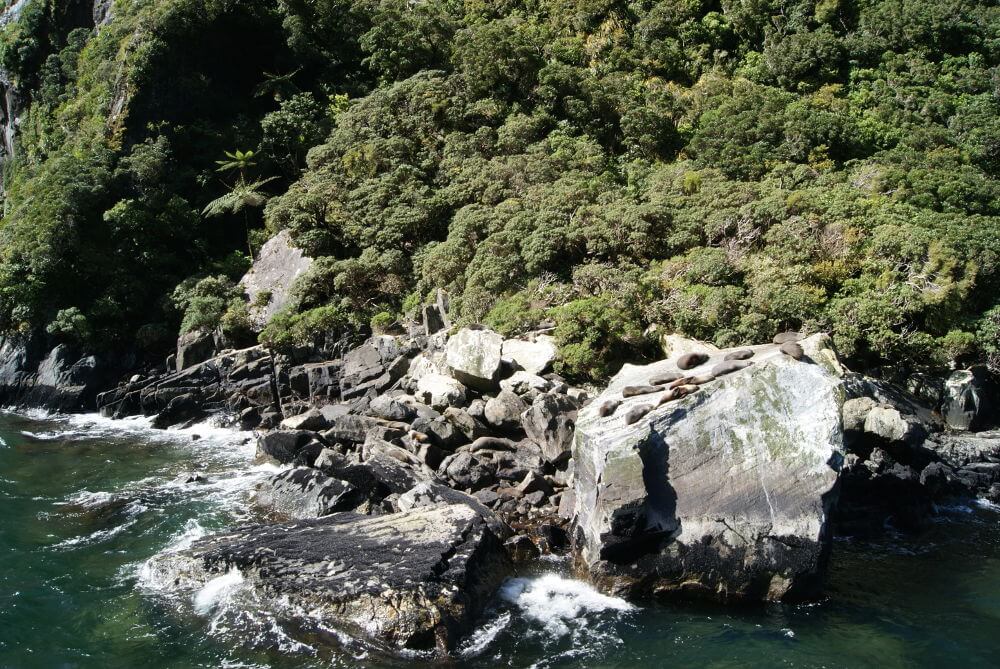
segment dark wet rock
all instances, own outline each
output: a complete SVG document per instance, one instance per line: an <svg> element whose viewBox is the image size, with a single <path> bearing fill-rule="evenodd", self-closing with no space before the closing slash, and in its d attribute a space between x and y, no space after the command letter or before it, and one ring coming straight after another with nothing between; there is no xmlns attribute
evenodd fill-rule
<svg viewBox="0 0 1000 669"><path fill-rule="evenodd" d="M443 412L443 418L454 426L463 437L466 442L474 440L487 434L488 430L487 426L483 423L470 416L466 411L454 407L450 407Z"/></svg>
<svg viewBox="0 0 1000 669"><path fill-rule="evenodd" d="M176 361L176 371L180 372L193 366L211 359L215 354L216 346L213 334L207 331L197 330L181 335L177 342Z"/></svg>
<svg viewBox="0 0 1000 669"><path fill-rule="evenodd" d="M541 554L535 543L527 535L518 535L506 541L505 546L515 564L527 564L537 559Z"/></svg>
<svg viewBox="0 0 1000 669"><path fill-rule="evenodd" d="M388 395L382 395L373 399L369 406L369 411L371 415L391 421L408 422L412 421L417 415L416 411L414 407L400 400L399 398Z"/></svg>
<svg viewBox="0 0 1000 669"><path fill-rule="evenodd" d="M320 431L329 428L329 422L325 416L317 409L311 409L304 413L284 419L281 423L281 428L287 430L301 430Z"/></svg>
<svg viewBox="0 0 1000 669"><path fill-rule="evenodd" d="M436 649L446 653L470 629L502 581L511 573L512 565L500 539L491 531L485 516L464 503L377 516L340 513L317 519L273 525L244 527L197 541L189 550L159 555L149 563L153 577L173 581L181 591L193 593L234 567L260 592L262 600L285 615L307 610L313 622L377 641L390 648Z"/></svg>
<svg viewBox="0 0 1000 669"><path fill-rule="evenodd" d="M465 435L457 428L455 424L441 416L434 418L418 418L412 424L412 429L427 436L434 445L447 451L451 451L466 441Z"/></svg>
<svg viewBox="0 0 1000 669"><path fill-rule="evenodd" d="M569 545L569 537L566 531L563 527L549 523L545 523L536 527L535 533L538 538L538 543L541 550L546 553L555 553L563 551L567 549Z"/></svg>
<svg viewBox="0 0 1000 669"><path fill-rule="evenodd" d="M301 448L315 437L312 433L305 431L272 431L259 436L257 442L257 453L258 459L270 460L280 464L288 464L294 461L296 456Z"/></svg>
<svg viewBox="0 0 1000 669"><path fill-rule="evenodd" d="M489 425L503 432L511 432L521 429L521 415L528 410L528 406L517 394L503 389L497 396L488 400L484 409L484 418Z"/></svg>
<svg viewBox="0 0 1000 669"><path fill-rule="evenodd" d="M536 492L541 492L546 499L554 493L554 491L550 483L543 477L532 471L527 473L523 480L517 487L518 491L525 495Z"/></svg>
<svg viewBox="0 0 1000 669"><path fill-rule="evenodd" d="M522 425L527 436L541 447L545 459L554 464L561 464L569 458L572 445L576 415L578 404L566 395L543 394L534 399L531 406L522 416Z"/></svg>
<svg viewBox="0 0 1000 669"><path fill-rule="evenodd" d="M257 488L253 501L257 508L287 519L299 519L314 518L340 511L346 511L356 508L365 500L365 495L347 482L332 478L313 468L298 467L281 472L261 483Z"/></svg>
<svg viewBox="0 0 1000 669"><path fill-rule="evenodd" d="M206 415L201 403L193 393L186 393L170 400L165 409L154 418L152 424L153 428L164 429L176 425L202 420Z"/></svg>
<svg viewBox="0 0 1000 669"><path fill-rule="evenodd" d="M467 451L463 451L447 457L441 464L437 473L443 478L454 483L456 487L475 491L491 485L496 479L496 465L482 452L472 453Z"/></svg>

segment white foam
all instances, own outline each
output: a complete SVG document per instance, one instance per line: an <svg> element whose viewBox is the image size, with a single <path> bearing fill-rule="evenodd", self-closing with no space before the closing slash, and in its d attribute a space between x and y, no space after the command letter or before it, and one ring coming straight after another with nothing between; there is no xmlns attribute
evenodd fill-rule
<svg viewBox="0 0 1000 669"><path fill-rule="evenodd" d="M59 503L61 505L72 505L88 509L92 509L106 506L120 499L116 494L110 492L102 491L93 492L86 490L82 490L77 493L67 498L65 502Z"/></svg>
<svg viewBox="0 0 1000 669"><path fill-rule="evenodd" d="M977 507L991 511L1000 512L1000 505L988 499L984 498L977 498L974 503Z"/></svg>
<svg viewBox="0 0 1000 669"><path fill-rule="evenodd" d="M584 582L549 573L533 579L523 578L510 579L501 587L500 594L501 599L518 607L524 617L542 624L545 630L554 636L564 636L570 632L570 623L586 615L610 611L630 611L636 608L622 599L603 595Z"/></svg>
<svg viewBox="0 0 1000 669"><path fill-rule="evenodd" d="M244 577L238 569L233 568L224 574L209 581L194 595L193 600L195 611L203 616L210 613L231 597L233 593L241 587L244 582Z"/></svg>
<svg viewBox="0 0 1000 669"><path fill-rule="evenodd" d="M481 654L511 622L511 616L510 612L504 612L494 620L487 623L476 629L458 648L457 652L460 656L468 658L475 657Z"/></svg>

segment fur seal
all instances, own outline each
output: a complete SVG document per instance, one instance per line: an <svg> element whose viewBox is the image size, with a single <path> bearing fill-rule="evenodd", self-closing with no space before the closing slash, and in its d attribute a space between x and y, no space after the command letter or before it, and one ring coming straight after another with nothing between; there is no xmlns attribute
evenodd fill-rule
<svg viewBox="0 0 1000 669"><path fill-rule="evenodd" d="M803 335L797 332L785 332L776 335L772 340L774 344L780 345L791 342L796 342L802 339Z"/></svg>
<svg viewBox="0 0 1000 669"><path fill-rule="evenodd" d="M691 383L691 377L680 377L667 385L667 389L672 389L684 385Z"/></svg>
<svg viewBox="0 0 1000 669"><path fill-rule="evenodd" d="M648 385L646 386L629 386L624 388L622 392L623 397L626 398L642 395L655 393L664 390L664 386L660 385Z"/></svg>
<svg viewBox="0 0 1000 669"><path fill-rule="evenodd" d="M693 352L682 355L677 361L677 367L682 370L689 370L704 364L710 357L708 354L699 352Z"/></svg>
<svg viewBox="0 0 1000 669"><path fill-rule="evenodd" d="M749 349L742 349L731 352L724 357L724 361L737 361L748 360L754 356L754 351Z"/></svg>
<svg viewBox="0 0 1000 669"><path fill-rule="evenodd" d="M754 363L748 360L743 360L736 359L725 361L714 366L710 372L716 377L723 376L744 369L753 365Z"/></svg>
<svg viewBox="0 0 1000 669"><path fill-rule="evenodd" d="M715 375L712 373L707 373L692 377L687 379L688 383L687 385L703 385L709 383L715 379Z"/></svg>
<svg viewBox="0 0 1000 669"><path fill-rule="evenodd" d="M683 374L675 372L668 372L650 378L649 385L654 386L666 385L683 377Z"/></svg>
<svg viewBox="0 0 1000 669"><path fill-rule="evenodd" d="M683 396L677 387L673 389L668 390L660 396L656 406L660 406L674 400L679 399Z"/></svg>
<svg viewBox="0 0 1000 669"><path fill-rule="evenodd" d="M649 404L641 404L629 409L626 413L624 419L625 424L629 425L633 424L639 420L653 409L653 406Z"/></svg>
<svg viewBox="0 0 1000 669"><path fill-rule="evenodd" d="M597 410L598 415L602 417L607 417L614 413L621 404L620 400L610 399L601 403Z"/></svg>
<svg viewBox="0 0 1000 669"><path fill-rule="evenodd" d="M798 343L792 342L786 342L780 346L780 351L796 360L801 360L804 356L804 352L802 348Z"/></svg>

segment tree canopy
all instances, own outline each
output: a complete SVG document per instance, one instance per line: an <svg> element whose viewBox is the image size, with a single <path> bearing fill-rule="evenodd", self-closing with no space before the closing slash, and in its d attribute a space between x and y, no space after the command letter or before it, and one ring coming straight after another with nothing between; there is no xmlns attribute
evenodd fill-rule
<svg viewBox="0 0 1000 669"><path fill-rule="evenodd" d="M81 23L69 3L29 0L19 20L3 29L0 63L25 100L15 155L5 166L4 220L0 228L0 327L8 331L44 331L89 342L169 342L182 324L234 323L241 307L228 288L245 265L238 253L283 228L318 262L296 287L294 305L261 335L275 346L307 343L330 328L356 329L413 311L440 288L448 289L459 322L484 322L510 334L552 318L568 375L598 377L650 349L653 332L679 332L725 345L759 342L788 327L831 331L841 352L860 365L945 366L956 360L1000 360L1000 186L1000 7L970 0L350 0L153 0L118 2L112 23L98 28ZM251 186L266 210L214 206L236 191L215 170L236 155L233 146L254 154L239 170L239 184ZM185 298L199 284L205 299ZM203 221L205 207L221 217Z"/></svg>

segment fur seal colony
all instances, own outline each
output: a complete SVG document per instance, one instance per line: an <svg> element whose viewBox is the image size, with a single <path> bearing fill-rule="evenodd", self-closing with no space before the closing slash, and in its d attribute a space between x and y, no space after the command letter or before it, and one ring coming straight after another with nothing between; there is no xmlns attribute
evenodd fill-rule
<svg viewBox="0 0 1000 669"><path fill-rule="evenodd" d="M730 352L709 371L694 375L671 372L661 373L649 379L648 385L627 386L622 391L622 400L663 391L655 405L644 403L629 408L624 415L625 425L632 425L655 408L697 392L701 387L721 377L747 369L755 364L754 358L758 352L772 350L776 347L783 354L796 360L803 360L804 352L798 342L805 337L799 332L785 332L774 336L772 344L761 347L756 351L748 348ZM681 355L676 362L678 369L685 371L693 370L709 362L713 356L704 352L692 352ZM618 400L607 400L598 409L598 413L602 418L615 414L623 402Z"/></svg>

